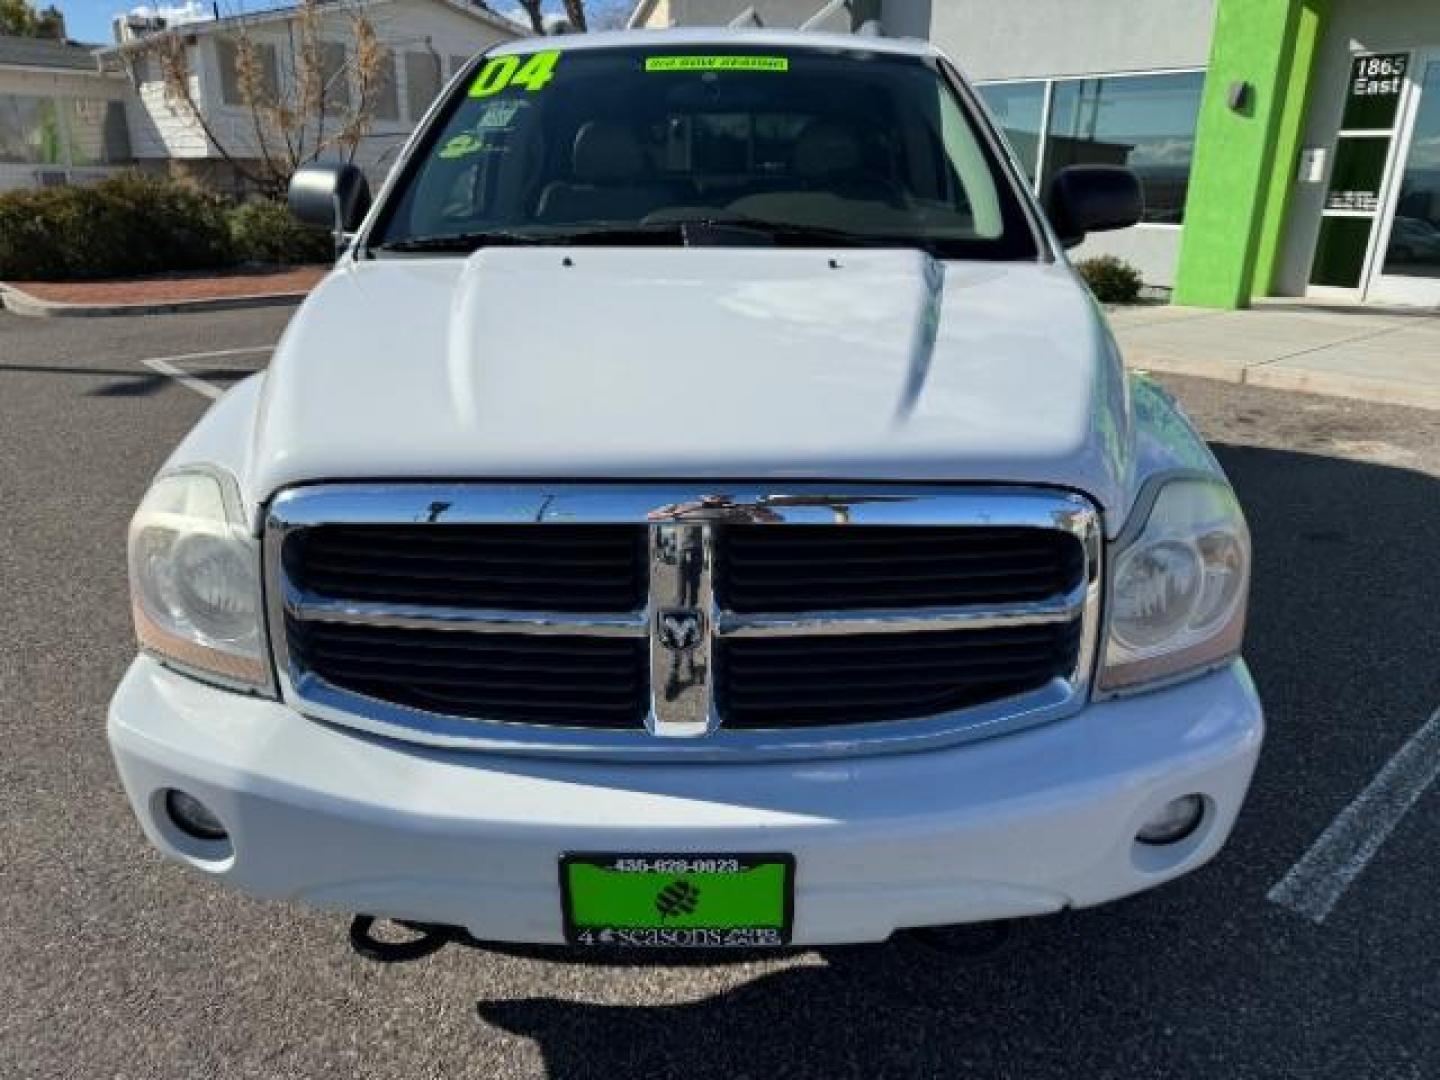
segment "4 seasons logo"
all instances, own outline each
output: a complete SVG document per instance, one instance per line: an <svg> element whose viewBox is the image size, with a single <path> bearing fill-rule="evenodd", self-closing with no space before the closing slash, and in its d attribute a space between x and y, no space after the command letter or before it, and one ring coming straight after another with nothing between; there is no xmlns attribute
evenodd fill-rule
<svg viewBox="0 0 1440 1080"><path fill-rule="evenodd" d="M700 897L700 890L692 883L683 879L678 879L661 888L655 899L655 908L662 918L667 918L693 914L697 908Z"/></svg>

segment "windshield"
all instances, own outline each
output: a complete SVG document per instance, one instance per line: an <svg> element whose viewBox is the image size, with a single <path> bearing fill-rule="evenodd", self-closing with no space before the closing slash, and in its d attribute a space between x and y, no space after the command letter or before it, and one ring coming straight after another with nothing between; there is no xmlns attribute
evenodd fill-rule
<svg viewBox="0 0 1440 1080"><path fill-rule="evenodd" d="M490 244L545 243L738 244L922 247L944 257L1009 259L1037 257L1036 242L1011 184L963 103L930 60L838 49L668 48L581 48L489 57L456 88L408 162L369 242L388 251L465 251Z"/></svg>

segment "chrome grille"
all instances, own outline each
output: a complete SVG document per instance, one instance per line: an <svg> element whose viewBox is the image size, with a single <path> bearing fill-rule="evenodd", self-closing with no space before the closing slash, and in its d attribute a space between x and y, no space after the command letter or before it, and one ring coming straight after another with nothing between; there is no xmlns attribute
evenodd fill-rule
<svg viewBox="0 0 1440 1080"><path fill-rule="evenodd" d="M715 493L664 485L451 485L330 485L285 491L272 503L266 527L266 578L280 682L288 701L309 715L422 742L496 749L629 756L823 755L905 749L998 733L1062 716L1082 704L1095 652L1101 539L1094 507L1075 495L1031 489L848 487L841 493L806 484L779 491L746 484Z"/></svg>

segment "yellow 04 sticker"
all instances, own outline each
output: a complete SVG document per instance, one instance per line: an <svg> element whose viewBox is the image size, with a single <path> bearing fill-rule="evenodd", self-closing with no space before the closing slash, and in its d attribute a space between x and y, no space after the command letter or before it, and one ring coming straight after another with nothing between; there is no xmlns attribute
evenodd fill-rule
<svg viewBox="0 0 1440 1080"><path fill-rule="evenodd" d="M646 58L645 67L646 72L737 71L789 72L789 58L781 57L734 55L705 55L701 56L659 56Z"/></svg>
<svg viewBox="0 0 1440 1080"><path fill-rule="evenodd" d="M489 97L509 88L519 86L531 92L539 91L552 80L560 55L559 51L546 51L532 54L528 56L516 55L501 56L490 60L481 68L469 91L469 96L475 98Z"/></svg>

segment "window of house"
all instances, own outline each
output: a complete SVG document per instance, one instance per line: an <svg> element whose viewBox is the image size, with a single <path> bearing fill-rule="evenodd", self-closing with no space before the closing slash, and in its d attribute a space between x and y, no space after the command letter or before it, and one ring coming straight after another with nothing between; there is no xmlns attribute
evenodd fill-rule
<svg viewBox="0 0 1440 1080"><path fill-rule="evenodd" d="M324 108L327 113L343 112L350 108L351 99L347 58L347 51L344 44L339 42L320 42L321 74Z"/></svg>
<svg viewBox="0 0 1440 1080"><path fill-rule="evenodd" d="M244 45L239 38L220 37L216 39L221 79L222 102L228 106L246 106L243 81L241 73ZM272 43L250 42L258 68L255 91L261 101L274 102L278 96L278 61L276 48Z"/></svg>
<svg viewBox="0 0 1440 1080"><path fill-rule="evenodd" d="M373 91L373 115L376 120L395 121L400 120L395 56L387 51L378 64Z"/></svg>
<svg viewBox="0 0 1440 1080"><path fill-rule="evenodd" d="M64 164L64 150L59 116L56 104L52 99L31 96L0 94L0 163L37 164Z"/></svg>
<svg viewBox="0 0 1440 1080"><path fill-rule="evenodd" d="M438 95L441 88L440 56L430 52L414 51L405 54L407 110L412 122L419 119Z"/></svg>
<svg viewBox="0 0 1440 1080"><path fill-rule="evenodd" d="M1044 155L1045 183L1060 169L1075 164L1126 165L1139 175L1145 198L1144 222L1180 225L1182 221L1204 80L1203 71L1171 74L1062 80L1055 81L1049 130Z"/></svg>
<svg viewBox="0 0 1440 1080"><path fill-rule="evenodd" d="M996 121L1004 131L1028 179L1034 184L1037 174L1047 83L1043 81L993 84L978 87L979 92Z"/></svg>
<svg viewBox="0 0 1440 1080"><path fill-rule="evenodd" d="M75 166L89 166L119 164L132 160L132 156L123 104L118 101L94 99L69 99L64 105L70 163Z"/></svg>

